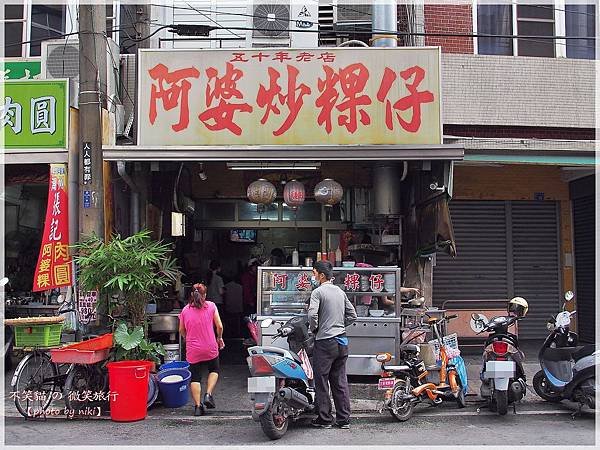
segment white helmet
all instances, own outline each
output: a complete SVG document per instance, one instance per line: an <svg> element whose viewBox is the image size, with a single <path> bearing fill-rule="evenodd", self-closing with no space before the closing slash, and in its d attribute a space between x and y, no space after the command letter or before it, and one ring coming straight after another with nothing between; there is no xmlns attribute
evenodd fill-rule
<svg viewBox="0 0 600 450"><path fill-rule="evenodd" d="M528 302L524 298L520 297L515 297L509 301L508 308L508 312L513 314L519 317L525 317L528 311Z"/></svg>

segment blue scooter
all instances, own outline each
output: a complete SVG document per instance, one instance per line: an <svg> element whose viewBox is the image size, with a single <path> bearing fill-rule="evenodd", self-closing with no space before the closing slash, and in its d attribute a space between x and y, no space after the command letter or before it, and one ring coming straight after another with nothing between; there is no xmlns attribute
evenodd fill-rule
<svg viewBox="0 0 600 450"><path fill-rule="evenodd" d="M575 296L569 290L565 295L566 302L563 306L563 311L548 321L548 328L551 332L545 341L539 353L539 359L542 370L536 373L533 379L533 385L536 392L543 399L552 402L559 402L565 399L579 403L579 408L575 415L579 414L584 404L595 410L596 386L595 388L595 375L598 363L598 352L594 344L578 346L578 335L570 330L570 323L575 311L570 312L565 309L566 303L571 301Z"/></svg>
<svg viewBox="0 0 600 450"><path fill-rule="evenodd" d="M295 421L303 414L314 412L314 389L312 385L312 368L309 359L314 346L314 338L309 332L307 315L302 315L294 317L281 325L273 339L281 337L287 338L289 350L271 346L254 346L249 348L247 360L251 376L248 380L248 391L251 395L253 406L252 416L255 421L259 421L264 433L272 440L280 439L286 433L290 421ZM271 319L264 319L261 324L261 328L266 328L275 322Z"/></svg>

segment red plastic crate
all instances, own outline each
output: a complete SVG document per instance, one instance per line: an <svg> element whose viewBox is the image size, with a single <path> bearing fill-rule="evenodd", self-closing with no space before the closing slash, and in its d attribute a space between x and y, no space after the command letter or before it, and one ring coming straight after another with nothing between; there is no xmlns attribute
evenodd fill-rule
<svg viewBox="0 0 600 450"><path fill-rule="evenodd" d="M113 344L113 335L110 333L98 337L66 346L59 349L54 349L50 351L52 361L57 363L93 364L107 358L110 350Z"/></svg>

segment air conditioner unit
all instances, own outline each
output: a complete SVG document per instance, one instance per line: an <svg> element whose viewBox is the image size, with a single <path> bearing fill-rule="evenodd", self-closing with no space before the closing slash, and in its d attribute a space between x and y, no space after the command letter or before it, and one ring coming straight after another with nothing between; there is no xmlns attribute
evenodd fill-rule
<svg viewBox="0 0 600 450"><path fill-rule="evenodd" d="M42 78L48 79L65 78L69 78L70 82L70 105L73 107L78 107L79 86L79 43L77 39L69 38L70 39L48 40L42 42L41 59L41 70ZM113 39L107 39L108 43L106 48L107 56L107 95L109 99L108 104L110 112L114 112L116 105L121 103L118 94L119 47Z"/></svg>
<svg viewBox="0 0 600 450"><path fill-rule="evenodd" d="M318 48L319 8L318 2L276 1L271 1L250 3L248 7L249 20L247 25L250 30L246 33L246 45L251 48L266 47Z"/></svg>
<svg viewBox="0 0 600 450"><path fill-rule="evenodd" d="M372 1L368 0L363 1L359 0L338 0L335 8L334 9L334 20L337 27L352 27L356 25L371 25L372 19Z"/></svg>
<svg viewBox="0 0 600 450"><path fill-rule="evenodd" d="M271 2L251 2L248 6L248 30L246 34L246 46L250 48L265 47L290 47L291 11L290 2L274 1Z"/></svg>

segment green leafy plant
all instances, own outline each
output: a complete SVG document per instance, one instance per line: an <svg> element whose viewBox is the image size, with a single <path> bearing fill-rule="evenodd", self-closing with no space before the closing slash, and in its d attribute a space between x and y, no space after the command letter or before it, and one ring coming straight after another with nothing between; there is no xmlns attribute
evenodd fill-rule
<svg viewBox="0 0 600 450"><path fill-rule="evenodd" d="M119 294L124 298L125 306L125 316L130 324L134 327L141 326L145 327L146 307L149 298L154 290L163 288L174 282L180 273L175 261L171 256L171 250L169 244L151 239L151 231L144 230L123 239L120 235L114 235L109 242L105 242L96 236L91 237L82 242L75 245L76 254L74 258L79 267L78 281L83 290L90 291L98 289L104 298L109 298L113 294Z"/></svg>
<svg viewBox="0 0 600 450"><path fill-rule="evenodd" d="M114 345L111 359L116 361L129 360L149 360L160 364L160 357L166 355L165 350L162 344L155 342L150 342L145 339L144 334L144 330L142 326L138 326L130 329L123 321L117 327L113 335Z"/></svg>

